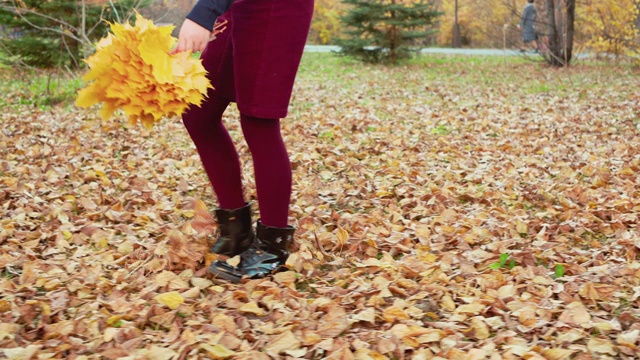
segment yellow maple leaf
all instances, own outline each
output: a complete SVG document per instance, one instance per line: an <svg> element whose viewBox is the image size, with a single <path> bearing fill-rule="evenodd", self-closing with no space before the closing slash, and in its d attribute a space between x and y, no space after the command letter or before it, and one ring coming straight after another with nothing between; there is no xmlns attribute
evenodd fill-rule
<svg viewBox="0 0 640 360"><path fill-rule="evenodd" d="M199 106L211 86L202 63L185 52L170 55L171 49L178 40L171 36L173 26L157 26L137 13L135 25L114 23L110 25L111 33L96 43L96 52L85 60L90 69L82 78L90 84L77 93L76 105L84 108L99 104L103 105L99 115L105 119L111 118L118 109L122 110L131 124L141 123L149 129L162 118L180 115L192 105Z"/></svg>
<svg viewBox="0 0 640 360"><path fill-rule="evenodd" d="M177 309L183 302L184 304L184 299L181 294L175 291L164 293L155 296L154 299L159 303L168 307L173 310Z"/></svg>
<svg viewBox="0 0 640 360"><path fill-rule="evenodd" d="M94 105L99 101L97 98L97 92L95 87L91 85L79 90L75 102L77 106L88 107Z"/></svg>

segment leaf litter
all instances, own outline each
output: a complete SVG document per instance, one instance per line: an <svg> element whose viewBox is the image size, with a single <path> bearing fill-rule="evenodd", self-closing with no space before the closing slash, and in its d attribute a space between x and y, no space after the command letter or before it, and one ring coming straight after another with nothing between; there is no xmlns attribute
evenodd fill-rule
<svg viewBox="0 0 640 360"><path fill-rule="evenodd" d="M578 359L635 358L640 344L640 243L638 231L640 156L638 78L628 72L586 66L557 71L526 63L498 68L489 62L437 62L386 69L339 63L354 70L343 75L321 73L337 59L304 59L289 117L282 123L295 175L290 220L298 228L296 248L288 262L289 271L235 285L209 278L205 266L217 257L206 252L215 234L214 199L197 155L178 119L160 122L151 130L100 120L95 111L59 108L12 107L3 113L0 146L0 350L7 359L143 359L518 359ZM233 109L225 119L242 155L247 193L256 206L250 160ZM551 84L548 91L534 90L541 80ZM606 70L609 82L595 82Z"/></svg>

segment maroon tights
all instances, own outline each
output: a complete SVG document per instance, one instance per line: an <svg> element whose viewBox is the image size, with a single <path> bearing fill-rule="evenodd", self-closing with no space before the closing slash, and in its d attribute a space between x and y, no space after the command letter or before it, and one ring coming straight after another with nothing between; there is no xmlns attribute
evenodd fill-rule
<svg viewBox="0 0 640 360"><path fill-rule="evenodd" d="M196 146L206 172L217 196L220 208L227 209L235 209L246 205L242 188L241 166L236 148L222 120L222 115L229 104L228 100L212 95L201 107L193 107L183 115L183 121L187 130ZM260 214L262 224L274 227L286 227L288 223L288 214L292 183L291 166L288 155L280 130L280 119L263 119L241 114L241 125L245 140L252 155Z"/></svg>

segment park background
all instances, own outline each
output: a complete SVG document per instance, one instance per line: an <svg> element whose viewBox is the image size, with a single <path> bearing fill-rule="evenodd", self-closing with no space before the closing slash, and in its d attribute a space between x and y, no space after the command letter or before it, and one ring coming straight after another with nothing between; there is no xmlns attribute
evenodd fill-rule
<svg viewBox="0 0 640 360"><path fill-rule="evenodd" d="M425 46L452 47L456 3L458 8L458 21L460 28L460 46L468 48L492 48L497 49L521 47L520 32L516 26L520 20L520 13L527 1L509 0L436 0L431 2L436 10L444 12L445 16L438 18L434 27L437 31L426 39ZM578 31L576 37L577 47L582 50L590 49L610 51L614 46L606 47L604 43L626 42L632 39L627 26L633 24L640 29L640 18L637 11L639 4L631 0L586 0L578 1L577 12ZM340 17L348 10L348 5L339 0L316 0L315 12L308 43L316 45L335 45L335 39L340 37L345 27L341 24ZM154 19L178 26L192 6L193 1L183 0L164 0L155 2L144 13ZM539 16L543 18L546 0L537 0L533 2L539 11ZM410 3L411 1L398 0L398 3Z"/></svg>
<svg viewBox="0 0 640 360"><path fill-rule="evenodd" d="M294 190L289 218L298 229L288 270L267 278L230 284L206 276L207 250L217 228L211 212L217 204L196 152L178 117L166 118L151 129L128 124L124 115L101 120L98 108L82 109L73 105L85 68L70 61L57 68L34 55L35 64L3 64L0 70L0 356L9 359L555 359L636 359L640 346L640 92L640 71L637 63L638 1L577 1L575 51L583 55L562 66L549 64L539 53L519 53L521 44L515 26L524 1L458 1L462 50L507 48L510 56L422 53L394 64L365 63L340 54L308 52L303 57L288 117L281 122L293 166ZM319 0L309 44L333 44L333 37L347 32L337 20L345 4ZM231 106L224 120L241 153L247 195L256 208L251 159L239 126L237 109ZM443 50L452 47L453 1L444 1L425 46ZM168 17L188 10L189 3L156 2L142 12L156 21L179 25L183 16ZM561 20L565 1L535 1L541 15L550 2L557 3Z"/></svg>

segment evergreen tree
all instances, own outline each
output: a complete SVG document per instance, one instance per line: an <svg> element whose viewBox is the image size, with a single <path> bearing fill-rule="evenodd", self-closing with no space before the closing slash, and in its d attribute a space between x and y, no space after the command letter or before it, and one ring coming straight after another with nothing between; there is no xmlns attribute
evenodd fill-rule
<svg viewBox="0 0 640 360"><path fill-rule="evenodd" d="M337 39L336 43L341 47L341 53L356 57L366 62L386 62L395 63L399 60L411 56L412 47L427 39L427 35L431 32L429 29L436 17L441 14L435 10L432 1L418 0L342 0L342 2L350 6L346 13L341 19L346 28L345 38Z"/></svg>
<svg viewBox="0 0 640 360"><path fill-rule="evenodd" d="M4 34L0 34L0 52L5 53L4 60L9 62L20 63L39 68L78 67L93 43L107 34L109 22L116 21L130 12L133 6L147 6L151 1L121 0L116 0L112 2L69 0L5 0L0 2L0 24L2 24Z"/></svg>

